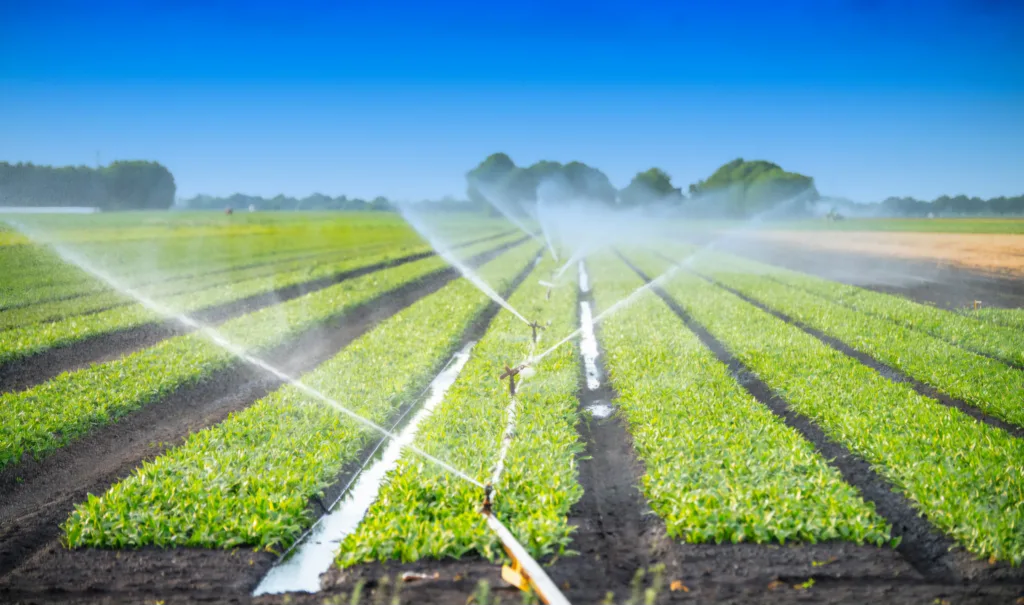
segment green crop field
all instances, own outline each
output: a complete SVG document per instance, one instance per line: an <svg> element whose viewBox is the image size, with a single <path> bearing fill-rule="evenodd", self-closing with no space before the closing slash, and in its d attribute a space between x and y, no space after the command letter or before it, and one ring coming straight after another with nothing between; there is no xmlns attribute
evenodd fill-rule
<svg viewBox="0 0 1024 605"><path fill-rule="evenodd" d="M793 598L830 582L846 591L881 585L933 596L941 585L1010 592L1024 583L1024 323L1021 308L943 309L906 297L828 280L673 237L674 222L646 223L650 236L578 246L523 232L505 220L466 213L431 216L428 239L394 213L139 213L25 217L0 230L0 559L0 599L33 600L27 578L42 568L60 569L67 579L37 589L59 591L80 574L115 568L132 580L219 600L211 585L246 600L262 579L319 548L325 584L351 588L374 573L417 573L399 601L430 602L432 586L459 591L461 603L509 557L481 510L488 485L491 511L574 602L665 602L714 585L791 591ZM936 219L787 223L776 227L1024 234L1022 221ZM180 588L184 577L205 588Z"/></svg>

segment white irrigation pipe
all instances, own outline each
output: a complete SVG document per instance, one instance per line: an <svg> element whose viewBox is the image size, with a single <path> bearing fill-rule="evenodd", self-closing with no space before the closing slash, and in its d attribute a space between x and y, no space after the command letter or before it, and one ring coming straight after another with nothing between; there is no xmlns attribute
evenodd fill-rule
<svg viewBox="0 0 1024 605"><path fill-rule="evenodd" d="M544 571L540 564L536 562L503 524L492 514L484 513L488 526L497 536L504 546L510 557L521 566L521 575L525 575L528 580L542 601L548 605L571 605L568 600Z"/></svg>
<svg viewBox="0 0 1024 605"><path fill-rule="evenodd" d="M498 459L495 465L490 483L493 486L497 486L505 467L505 460L513 439L516 425L516 413L518 402L516 396L512 394L509 404L506 409L506 414L507 422ZM542 336L541 332L537 332L537 338L532 344L529 353L517 367L523 367L532 357ZM522 379L516 387L521 388L525 383L529 375L527 374L522 374ZM515 376L511 376L509 380L515 380Z"/></svg>

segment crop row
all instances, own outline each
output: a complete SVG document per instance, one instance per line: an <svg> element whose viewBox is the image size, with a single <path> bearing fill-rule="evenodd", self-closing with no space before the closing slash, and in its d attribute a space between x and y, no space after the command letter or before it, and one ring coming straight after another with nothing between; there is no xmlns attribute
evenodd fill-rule
<svg viewBox="0 0 1024 605"><path fill-rule="evenodd" d="M841 540L882 545L891 538L885 522L797 431L788 427L737 383L728 370L652 291L648 291L627 310L609 317L599 328L606 355L605 364L619 397L615 401L628 423L634 446L646 470L641 487L654 512L664 519L669 535L690 542L769 542ZM643 284L621 260L605 256L590 264L594 295L599 309L607 308Z"/></svg>
<svg viewBox="0 0 1024 605"><path fill-rule="evenodd" d="M117 330L134 327L162 319L161 315L139 304L126 307L120 307L97 313L44 324L37 324L0 332L0 364L31 355L41 351ZM257 278L196 293L187 293L160 300L160 304L176 312L187 313L214 305L226 303L327 276L395 259L406 254L406 250L390 250L386 252L365 257L350 258L283 274ZM460 251L476 252L496 246L494 242L483 242Z"/></svg>
<svg viewBox="0 0 1024 605"><path fill-rule="evenodd" d="M323 252L279 259L275 257L268 258L263 264L236 270L222 271L179 280L171 278L161 282L137 288L138 292L158 300L182 294L194 294L215 288L236 287L249 280L260 278L287 278L292 274L302 274L331 261L368 257L381 252L375 247L366 249ZM93 293L0 311L0 330L24 328L37 323L48 322L109 309L134 303L134 299L115 290L107 289ZM418 249L405 250L406 254L418 251Z"/></svg>
<svg viewBox="0 0 1024 605"><path fill-rule="evenodd" d="M681 272L665 288L697 321L787 402L791 408L818 424L829 437L865 459L935 525L973 553L1020 564L1024 557L1024 441L915 392L908 384L890 381L874 370L824 344L811 335L694 276ZM645 257L640 267L656 275L666 266L662 261Z"/></svg>
<svg viewBox="0 0 1024 605"><path fill-rule="evenodd" d="M98 425L106 424L183 386L196 383L218 370L238 362L232 354L198 333L166 340L155 346L116 360L65 374L25 391L0 395L0 408L6 411L0 418L0 468L18 460L26 453L38 456L62 446ZM255 354L267 351L291 337L344 314L405 283L420 279L445 266L441 259L434 257L369 274L227 322L217 331L230 341Z"/></svg>
<svg viewBox="0 0 1024 605"><path fill-rule="evenodd" d="M1024 391L1024 373L999 361L967 351L931 335L876 316L858 311L808 292L804 289L792 287L747 271L758 268L744 261L715 257L696 263L697 268L710 274L718 281L802 323L818 330L915 378L986 412L1009 422L1024 426L1024 409L1021 405L1021 395Z"/></svg>
<svg viewBox="0 0 1024 605"><path fill-rule="evenodd" d="M307 505L350 462L379 435L296 388L289 384L218 425L191 435L185 444L147 464L99 498L94 496L78 506L64 526L70 546L186 545L216 547L249 544L272 548L287 548L311 522ZM430 381L431 374L453 352L465 330L486 307L489 300L466 280L459 280L407 308L360 337L331 360L301 378L304 383L375 423L385 424ZM527 265L537 249L525 245L483 266L481 276L500 290Z"/></svg>
<svg viewBox="0 0 1024 605"><path fill-rule="evenodd" d="M265 225L234 225L190 227L171 220L165 225L132 224L123 229L101 229L107 235L96 243L66 243L75 240L75 230L43 232L47 236L64 242L71 251L116 276L128 286L135 287L200 276L251 265L269 258L333 251L355 251L368 246L395 247L418 247L424 244L398 217L361 217L350 215L332 217L316 223L302 222L294 224L273 221ZM32 245L0 250L0 291L7 291L0 303L1 308L106 290L106 286L59 258L43 246ZM497 232L493 228L485 229L469 229L479 237ZM146 236L127 240L118 239L122 232ZM454 235L449 242L464 236ZM187 237L189 233L205 237Z"/></svg>
<svg viewBox="0 0 1024 605"><path fill-rule="evenodd" d="M969 317L980 320L987 324L1011 328L1018 331L1018 333L1024 333L1024 309L1007 309L988 307L983 307L976 310L967 309L962 311L963 314Z"/></svg>
<svg viewBox="0 0 1024 605"><path fill-rule="evenodd" d="M1024 365L1024 331L996 325L987 326L961 314L918 303L902 297L886 294L818 278L788 270L750 261L739 261L736 270L760 273L778 282L796 287L864 313L892 321L902 326L923 332L971 350L989 355L1013 364Z"/></svg>
<svg viewBox="0 0 1024 605"><path fill-rule="evenodd" d="M94 265L101 267L130 287L136 287L198 277L261 263L277 258L294 257L312 253L363 247L363 243L353 246L347 246L283 242L275 238L260 238L260 247L256 242L214 241L158 243L133 244L115 243L77 247L72 251ZM18 246L18 251L0 251L0 266L5 270L0 282L10 291L0 303L0 309L4 309L104 292L109 287L42 245Z"/></svg>
<svg viewBox="0 0 1024 605"><path fill-rule="evenodd" d="M565 552L572 529L566 520L570 508L582 494L575 471L575 457L581 450L576 429L579 368L576 345L567 344L539 363L535 374L521 384L516 396L514 433L496 489L495 513L535 557ZM343 566L378 560L412 561L423 558L461 557L472 552L493 560L501 551L478 511L483 498L482 490L461 479L441 472L416 456L406 454L387 478L379 496L358 528L343 541L337 560ZM532 349L530 329L509 313L502 311L473 351L473 355L439 407L420 427L414 444L483 483L491 480L502 446L510 401L507 384L498 378L505 366L521 362ZM555 290L550 300L545 300L545 287L530 279L510 299L510 304L529 318L549 323L544 333L553 339L576 329L576 292L570 285ZM537 271L547 276L555 265L548 256Z"/></svg>
<svg viewBox="0 0 1024 605"><path fill-rule="evenodd" d="M148 297L163 301L169 297L176 297L171 303L177 300L190 302L195 295L212 289L228 287L241 290L271 283L278 287L336 272L335 264L353 260L371 258L387 260L429 251L428 247L417 242L409 245L371 244L296 254L280 254L267 257L260 263L249 263L237 269L208 272L197 276L178 279L169 278L146 286L140 286L135 289ZM31 324L65 318L133 303L135 299L115 291L108 290L73 298L41 303L0 312L0 330L27 326ZM490 245L495 246L511 241L514 236L489 240Z"/></svg>

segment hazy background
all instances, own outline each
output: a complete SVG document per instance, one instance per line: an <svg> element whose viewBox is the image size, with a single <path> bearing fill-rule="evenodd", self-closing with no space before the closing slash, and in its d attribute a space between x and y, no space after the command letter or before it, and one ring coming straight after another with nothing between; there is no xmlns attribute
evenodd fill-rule
<svg viewBox="0 0 1024 605"><path fill-rule="evenodd" d="M819 192L866 201L904 195L926 198L959 193L987 197L1024 192L1024 3L989 1L628 2L446 3L442 10L421 2L290 2L288 7L252 2L43 2L2 4L0 12L0 161L91 165L123 158L158 160L173 172L180 197L208 194L306 195L313 192L404 199L465 195L464 173L491 152L502 150L524 165L540 159L579 160L600 168L621 188L638 170L661 166L685 187L734 157L763 158L814 178Z"/></svg>

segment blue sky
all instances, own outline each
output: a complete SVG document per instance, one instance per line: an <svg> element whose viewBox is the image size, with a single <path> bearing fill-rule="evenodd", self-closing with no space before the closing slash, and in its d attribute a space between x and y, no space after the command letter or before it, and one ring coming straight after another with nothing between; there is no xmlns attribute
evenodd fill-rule
<svg viewBox="0 0 1024 605"><path fill-rule="evenodd" d="M0 160L70 165L138 158L160 160L175 173L180 195L245 193L305 195L312 192L417 199L464 192L463 173L493 151L507 151L520 165L542 159L583 161L603 169L618 187L649 166L663 167L683 188L732 158L767 159L814 177L821 192L869 201L900 194L931 198L944 193L989 196L1024 193L1024 3L1012 0L820 0L797 2L561 2L465 3L303 1L281 3L156 0L148 2L40 2L0 3Z"/></svg>

